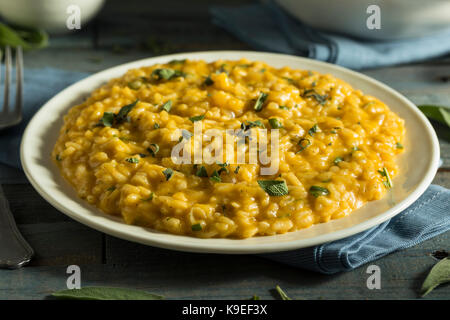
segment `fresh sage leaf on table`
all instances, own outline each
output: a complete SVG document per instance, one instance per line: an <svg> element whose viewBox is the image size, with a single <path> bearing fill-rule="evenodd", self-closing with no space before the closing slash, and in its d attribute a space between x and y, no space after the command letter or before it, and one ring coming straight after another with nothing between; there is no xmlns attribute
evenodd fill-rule
<svg viewBox="0 0 450 320"><path fill-rule="evenodd" d="M79 289L64 290L53 293L52 296L62 299L85 300L161 300L165 297L149 293L145 291L122 288L104 287L87 287Z"/></svg>
<svg viewBox="0 0 450 320"><path fill-rule="evenodd" d="M450 259L447 257L440 261L435 265L433 267L424 281L421 289L421 293L422 297L423 297L430 293L434 289L438 286L445 283L450 282Z"/></svg>
<svg viewBox="0 0 450 320"><path fill-rule="evenodd" d="M0 46L3 47L7 46L16 47L21 46L24 50L34 49L38 49L47 46L48 42L48 35L44 31L31 29L14 29L0 22Z"/></svg>
<svg viewBox="0 0 450 320"><path fill-rule="evenodd" d="M429 105L419 105L418 107L425 115L426 116L431 119L439 122L450 127L450 108L445 107L441 106Z"/></svg>

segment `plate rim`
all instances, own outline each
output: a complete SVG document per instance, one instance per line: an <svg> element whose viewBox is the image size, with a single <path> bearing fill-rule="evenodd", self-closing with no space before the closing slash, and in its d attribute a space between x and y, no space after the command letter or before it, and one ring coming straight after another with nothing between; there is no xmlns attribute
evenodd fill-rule
<svg viewBox="0 0 450 320"><path fill-rule="evenodd" d="M71 218L91 228L118 238L151 246L181 251L192 252L232 254L245 254L279 252L314 246L341 239L357 234L382 223L398 214L408 207L422 195L431 183L438 169L440 156L440 148L436 133L429 121L410 100L394 89L379 81L356 71L336 65L307 58L285 54L268 52L237 50L221 50L219 51L208 51L186 52L140 59L111 67L92 74L72 84L55 95L39 108L27 125L22 137L20 147L20 160L27 179L38 193L55 208ZM216 55L218 60L224 54L247 55L259 55L268 59L276 57L293 59L312 65L329 68L331 74L334 69L348 74L358 80L362 79L388 92L402 102L413 113L420 119L431 139L431 160L426 169L426 173L416 188L404 199L394 206L376 216L346 228L323 234L310 238L279 242L274 242L259 244L245 244L245 239L227 239L233 244L210 244L206 241L214 239L199 239L205 242L201 244L185 244L181 241L173 241L169 239L151 238L130 234L112 224L105 225L91 220L83 214L77 214L67 207L58 202L51 194L41 187L32 172L32 164L25 153L28 133L33 127L38 115L55 100L82 83L90 81L94 77L99 77L116 69L129 69L136 65L148 63L161 63L156 60L166 61L196 55ZM170 235L182 239L187 236ZM124 222L117 222L128 227Z"/></svg>

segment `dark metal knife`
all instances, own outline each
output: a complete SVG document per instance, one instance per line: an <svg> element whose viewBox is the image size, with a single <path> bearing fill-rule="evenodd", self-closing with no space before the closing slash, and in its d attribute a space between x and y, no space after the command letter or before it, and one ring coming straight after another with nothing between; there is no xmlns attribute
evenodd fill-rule
<svg viewBox="0 0 450 320"><path fill-rule="evenodd" d="M34 254L33 250L20 233L16 225L7 200L0 184L0 268L14 269L22 267L30 261Z"/></svg>

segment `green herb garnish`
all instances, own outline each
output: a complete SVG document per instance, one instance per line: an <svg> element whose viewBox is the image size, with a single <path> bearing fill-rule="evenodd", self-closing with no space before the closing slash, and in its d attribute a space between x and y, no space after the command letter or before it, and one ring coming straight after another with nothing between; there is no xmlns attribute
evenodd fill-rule
<svg viewBox="0 0 450 320"><path fill-rule="evenodd" d="M269 123L273 129L283 128L283 126L281 122L281 121L276 118L271 118L267 121L269 121Z"/></svg>
<svg viewBox="0 0 450 320"><path fill-rule="evenodd" d="M194 122L202 120L205 118L205 115L200 115L198 116L194 116L189 118L190 121L194 123Z"/></svg>
<svg viewBox="0 0 450 320"><path fill-rule="evenodd" d="M170 68L166 68L162 69L156 69L152 72L151 76L157 80L162 80L160 79L169 80L179 77L184 77L187 75L183 72L178 70L168 69Z"/></svg>
<svg viewBox="0 0 450 320"><path fill-rule="evenodd" d="M305 149L311 145L311 141L310 140L306 138L303 138L299 140L298 144L300 147L300 149L295 153L297 154L301 152Z"/></svg>
<svg viewBox="0 0 450 320"><path fill-rule="evenodd" d="M210 180L211 180L215 182L219 182L223 181L221 180L219 172L216 170L215 169L210 178Z"/></svg>
<svg viewBox="0 0 450 320"><path fill-rule="evenodd" d="M154 158L158 152L160 148L158 144L153 143L151 144L150 144L148 148L146 149Z"/></svg>
<svg viewBox="0 0 450 320"><path fill-rule="evenodd" d="M317 124L314 124L313 127L312 127L308 130L308 134L311 136L314 136L314 134L320 131L320 130Z"/></svg>
<svg viewBox="0 0 450 320"><path fill-rule="evenodd" d="M209 86L213 85L214 83L214 82L209 75L208 78L207 76L204 82L204 85Z"/></svg>
<svg viewBox="0 0 450 320"><path fill-rule="evenodd" d="M378 171L381 175L381 176L386 178L386 179L383 183L387 189L392 188L393 184L388 171L384 166L383 169Z"/></svg>
<svg viewBox="0 0 450 320"><path fill-rule="evenodd" d="M80 289L72 289L59 291L52 294L54 297L62 299L85 300L157 300L164 299L164 297L143 291L123 288L95 287L85 287Z"/></svg>
<svg viewBox="0 0 450 320"><path fill-rule="evenodd" d="M325 196L330 194L329 190L326 188L318 186L311 186L309 190L310 194L317 198L317 197L321 196Z"/></svg>
<svg viewBox="0 0 450 320"><path fill-rule="evenodd" d="M208 174L206 168L204 166L200 166L197 170L195 174L197 175L195 176L202 177L208 177Z"/></svg>
<svg viewBox="0 0 450 320"><path fill-rule="evenodd" d="M265 93L261 92L259 96L255 102L254 106L254 110L257 111L261 111L263 106L263 105L267 99L268 95L269 94Z"/></svg>
<svg viewBox="0 0 450 320"><path fill-rule="evenodd" d="M108 188L105 190L111 192L117 189L116 188L115 186L114 186L112 186Z"/></svg>
<svg viewBox="0 0 450 320"><path fill-rule="evenodd" d="M276 289L276 290L280 296L282 300L293 300L288 296L287 295L277 284Z"/></svg>
<svg viewBox="0 0 450 320"><path fill-rule="evenodd" d="M200 223L196 224L195 224L191 226L192 231L201 231L202 229L202 227Z"/></svg>
<svg viewBox="0 0 450 320"><path fill-rule="evenodd" d="M161 106L161 110L163 110L169 113L171 109L172 105L172 100L169 100Z"/></svg>
<svg viewBox="0 0 450 320"><path fill-rule="evenodd" d="M143 84L142 80L136 79L138 80L134 80L128 83L128 87L133 90L137 90L140 89L140 88Z"/></svg>
<svg viewBox="0 0 450 320"><path fill-rule="evenodd" d="M56 158L57 161L61 161L62 159L60 155L58 153L55 158Z"/></svg>
<svg viewBox="0 0 450 320"><path fill-rule="evenodd" d="M171 168L168 168L164 170L163 173L166 179L167 182L172 176L174 172Z"/></svg>
<svg viewBox="0 0 450 320"><path fill-rule="evenodd" d="M445 283L450 282L450 259L447 257L440 261L435 265L433 267L427 276L421 287L421 293L422 297L423 297L430 293L434 289L438 286Z"/></svg>
<svg viewBox="0 0 450 320"><path fill-rule="evenodd" d="M283 196L288 194L288 188L285 181L283 180L257 180L258 185L268 194L271 196Z"/></svg>
<svg viewBox="0 0 450 320"><path fill-rule="evenodd" d="M336 157L333 162L335 165L336 165L342 161L345 160L341 157Z"/></svg>
<svg viewBox="0 0 450 320"><path fill-rule="evenodd" d="M237 166L234 171L235 174L239 174L238 173L240 169L240 166Z"/></svg>
<svg viewBox="0 0 450 320"><path fill-rule="evenodd" d="M114 123L115 114L111 112L104 112L104 113L101 119L100 120L99 124L104 126L105 127L112 127Z"/></svg>
<svg viewBox="0 0 450 320"><path fill-rule="evenodd" d="M290 109L286 106L282 105L278 107L281 109L287 110Z"/></svg>
<svg viewBox="0 0 450 320"><path fill-rule="evenodd" d="M321 105L325 105L325 102L326 104L328 98L328 94L321 95L317 93L314 89L307 89L309 90L305 90L302 96L306 98L313 98Z"/></svg>
<svg viewBox="0 0 450 320"><path fill-rule="evenodd" d="M245 131L246 131L254 127L258 127L265 128L265 127L262 121L260 120L256 120L254 121L248 121L245 123L241 123L241 129Z"/></svg>
<svg viewBox="0 0 450 320"><path fill-rule="evenodd" d="M395 146L396 146L397 149L403 149L404 148L402 144L399 142L397 142Z"/></svg>
<svg viewBox="0 0 450 320"><path fill-rule="evenodd" d="M154 194L152 191L148 198L140 199L143 201L149 201L153 200L154 196Z"/></svg>
<svg viewBox="0 0 450 320"><path fill-rule="evenodd" d="M113 126L129 120L128 118L128 114L139 101L140 100L135 100L134 102L121 108L117 114L115 114L111 112L105 112L100 120L98 125L101 126L109 127L113 127Z"/></svg>
<svg viewBox="0 0 450 320"><path fill-rule="evenodd" d="M153 127L155 128L153 129L159 129L160 127L161 126L157 123L155 123Z"/></svg>
<svg viewBox="0 0 450 320"><path fill-rule="evenodd" d="M130 163L136 164L139 163L139 158L127 158L124 160Z"/></svg>
<svg viewBox="0 0 450 320"><path fill-rule="evenodd" d="M175 59L168 62L169 65L174 65L183 64L185 63L187 59L181 59L177 60Z"/></svg>

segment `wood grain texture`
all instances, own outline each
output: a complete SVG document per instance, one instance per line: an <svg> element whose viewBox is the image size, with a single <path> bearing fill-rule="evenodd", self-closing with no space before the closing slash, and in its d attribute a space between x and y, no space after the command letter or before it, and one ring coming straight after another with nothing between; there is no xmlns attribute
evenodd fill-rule
<svg viewBox="0 0 450 320"><path fill-rule="evenodd" d="M31 265L19 270L0 270L0 299L42 299L53 291L66 288L66 266L73 264L81 265L83 286L92 285L119 286L147 290L174 299L247 299L255 294L264 299L276 298L271 291L278 283L292 298L320 299L415 299L426 273L436 261L430 254L433 250L449 250L450 233L443 234L411 248L393 253L375 262L382 270L382 290L369 290L366 286L366 266L338 275L326 276L282 265L256 256L246 255L237 256L183 253L140 245L108 236L77 223L56 210L40 197L27 181L22 171L0 165L0 179L20 229L38 254ZM25 56L26 68L54 67L77 71L96 72L118 64L165 53L206 50L250 49L250 47L212 24L208 12L208 4L215 3L230 5L252 2L252 0L165 0L165 6L148 5L145 0L109 0L105 8L95 20L73 34L52 37L50 46L44 50L27 52ZM442 58L427 62L363 71L364 73L381 81L398 90L417 104L427 103L450 105L450 83L447 79L450 74L450 58ZM450 188L450 143L441 135L441 155L444 162L433 183ZM445 286L428 295L429 299L450 299L450 288Z"/></svg>

